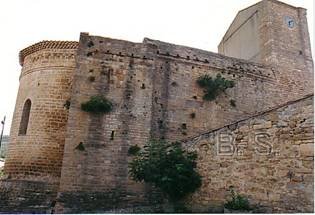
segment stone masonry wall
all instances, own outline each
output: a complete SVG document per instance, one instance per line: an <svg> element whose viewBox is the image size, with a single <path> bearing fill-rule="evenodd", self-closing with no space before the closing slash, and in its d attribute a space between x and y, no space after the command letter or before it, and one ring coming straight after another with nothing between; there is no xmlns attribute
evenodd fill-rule
<svg viewBox="0 0 315 215"><path fill-rule="evenodd" d="M14 212L43 213L50 208L57 195L57 190L60 179L65 137L68 110L65 104L70 97L70 91L73 75L75 63L76 42L63 42L45 41L21 51L21 65L23 65L20 77L20 84L10 132L10 143L8 150L4 168L5 175L0 182L0 191L1 201L0 212ZM26 134L19 133L20 126L22 119L23 106L28 99L31 101L31 105L29 119Z"/></svg>
<svg viewBox="0 0 315 215"><path fill-rule="evenodd" d="M20 178L24 179L36 177L47 177L42 180L50 180L53 178L58 181L60 176L61 166L63 154L64 142L68 111L64 106L66 102L70 97L70 91L75 62L75 49L46 49L37 51L26 56L23 62L23 66L20 78L20 84L16 102L15 110L11 128L10 139L10 143L4 169L5 173L8 177L17 179ZM27 99L31 99L31 105L29 121L26 135L19 134L19 129L21 121L21 117L24 104Z"/></svg>
<svg viewBox="0 0 315 215"><path fill-rule="evenodd" d="M163 204L160 194L150 187L130 180L128 173L128 163L132 158L128 153L129 146L142 146L151 138L161 138L170 141L185 141L187 148L199 150L199 168L205 179L203 186L190 202L202 207L218 204L222 205L227 188L232 186L242 193L248 194L251 202L265 204L277 212L293 212L292 204L301 212L312 212L313 183L311 176L313 169L312 139L313 131L311 96L306 96L313 92L313 64L307 27L306 11L274 0L264 0L257 4L259 20L258 28L261 64L229 57L206 51L145 38L143 42L139 43L81 34L79 43L63 41L42 41L20 51L20 63L23 67L20 78L20 84L11 128L10 143L4 169L5 176L0 183L0 211L42 212L54 207L56 213L100 212L122 210L128 211L138 207ZM203 90L195 83L199 77L206 74L215 77L218 73L236 85L211 102L202 100ZM245 152L237 151L227 156L216 156L212 138L216 139L221 131L230 133L235 141L234 149L247 143ZM103 95L114 103L113 110L105 115L87 113L81 110L81 104L96 95ZM31 103L30 115L26 134L19 134L20 124L27 124L22 116L24 103L29 99ZM256 133L262 142L259 149L273 149L267 155L255 156ZM287 15L294 19L297 25L289 30L283 21ZM28 199L33 191L38 198L33 201ZM236 106L231 105L231 100L235 101ZM293 204L297 195L299 200Z"/></svg>
<svg viewBox="0 0 315 215"><path fill-rule="evenodd" d="M42 213L51 213L55 203L56 195L58 187L58 184L49 183L37 181L23 180L12 180L8 179L0 181L0 212L3 213L33 213L37 214Z"/></svg>
<svg viewBox="0 0 315 215"><path fill-rule="evenodd" d="M189 150L196 150L198 154L197 166L202 178L202 188L187 200L197 210L207 210L216 206L223 207L223 203L229 198L229 192L230 188L248 197L252 205L264 206L271 209L269 212L313 212L314 183L313 178L314 171L313 108L313 94L296 101L288 103L260 114L186 140L182 143Z"/></svg>
<svg viewBox="0 0 315 215"><path fill-rule="evenodd" d="M139 44L106 38L89 36L85 34L81 34L77 58L77 68L74 77L70 111L67 129L66 143L64 155L58 202L56 212L90 212L105 211L114 208L136 206L146 199L146 188L142 185L129 180L127 167L131 157L127 153L130 146L135 145L141 146L150 139L150 132L152 100L151 96L152 88L153 60L151 56L146 54L149 47ZM104 115L87 113L81 110L81 103L88 101L90 96L101 95L105 96L114 104L112 112ZM81 151L75 148L81 143L85 148ZM93 199L92 203L87 199Z"/></svg>
<svg viewBox="0 0 315 215"><path fill-rule="evenodd" d="M122 206L126 207L146 204L148 189L141 184L134 183L128 177L128 162L131 158L127 152L130 146L135 145L141 146L151 138L164 138L172 141L185 139L258 113L262 111L298 98L312 91L312 81L306 82L302 87L300 84L305 74L285 77L283 68L274 68L250 62L192 48L146 39L141 43L136 43L88 35L83 33L80 38L76 69L74 76L67 132L60 187L60 191L56 208L57 212L73 212L77 211L92 212L96 210L106 210ZM226 78L235 82L235 87L228 90L213 102L207 102L202 100L203 91L197 86L196 81L200 75L208 74L215 77L219 72ZM114 110L108 114L100 115L87 113L81 110L81 104L96 95L104 95L114 103ZM96 202L108 202L108 204L98 204L93 208L90 203L82 204L88 196ZM236 108L230 105L230 99L236 100ZM76 149L79 144L85 146L83 151ZM195 112L195 118L190 117Z"/></svg>
<svg viewBox="0 0 315 215"><path fill-rule="evenodd" d="M292 6L276 0L263 0L249 7L239 11L226 33L218 47L220 53L239 58L246 59L284 69L294 71L295 73L304 72L313 73L313 63L312 59L310 41L306 16L306 9ZM290 21L290 25L287 23Z"/></svg>
<svg viewBox="0 0 315 215"><path fill-rule="evenodd" d="M232 58L217 54L183 46L176 45L154 40L145 39L144 43L149 44L155 44L157 51L154 74L155 76L153 96L153 108L152 133L171 140L180 140L224 125L286 102L292 100L297 99L304 95L312 92L313 88L312 73L309 71L301 71L298 73L278 67L274 68L243 60ZM215 77L218 73L228 79L234 81L235 87L227 90L225 94L220 95L215 101L206 101L202 100L203 90L196 84L197 78L205 74ZM236 107L230 106L230 100L236 101ZM192 113L196 117L191 117Z"/></svg>
<svg viewBox="0 0 315 215"><path fill-rule="evenodd" d="M261 62L267 65L271 65L286 69L287 70L294 70L295 73L303 71L313 73L313 63L311 53L311 49L306 16L306 9L296 7L274 0L266 0L261 2L260 1L261 20L261 24L259 31L262 52L261 55ZM294 22L293 27L288 27L286 19L291 18Z"/></svg>

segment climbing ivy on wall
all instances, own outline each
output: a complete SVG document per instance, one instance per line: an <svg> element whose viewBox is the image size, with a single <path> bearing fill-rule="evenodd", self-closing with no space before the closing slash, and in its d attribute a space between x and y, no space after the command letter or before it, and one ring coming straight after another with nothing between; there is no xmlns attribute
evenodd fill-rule
<svg viewBox="0 0 315 215"><path fill-rule="evenodd" d="M112 104L109 100L102 96L92 96L89 101L86 102L81 104L81 109L84 111L94 113L107 113L111 111L112 109Z"/></svg>
<svg viewBox="0 0 315 215"><path fill-rule="evenodd" d="M235 85L233 80L227 80L219 74L214 78L213 78L206 74L206 75L201 76L197 79L197 83L200 87L204 89L205 95L204 93L203 99L209 101L215 100L220 93L225 92L226 89L234 87L234 85Z"/></svg>

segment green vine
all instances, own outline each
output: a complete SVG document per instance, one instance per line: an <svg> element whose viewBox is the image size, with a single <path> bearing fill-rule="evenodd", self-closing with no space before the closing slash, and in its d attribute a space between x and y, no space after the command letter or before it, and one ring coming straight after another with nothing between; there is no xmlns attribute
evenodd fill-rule
<svg viewBox="0 0 315 215"><path fill-rule="evenodd" d="M235 85L233 80L227 80L219 74L217 74L216 78L213 79L213 78L206 74L207 75L200 76L197 81L197 84L202 88L203 88L205 93L203 97L204 100L211 101L215 100L220 93L225 92L226 89L234 87Z"/></svg>

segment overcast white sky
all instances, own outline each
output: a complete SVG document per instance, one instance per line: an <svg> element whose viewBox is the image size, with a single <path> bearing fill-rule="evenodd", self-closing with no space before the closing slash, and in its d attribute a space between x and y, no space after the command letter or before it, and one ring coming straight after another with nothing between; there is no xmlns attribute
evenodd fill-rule
<svg viewBox="0 0 315 215"><path fill-rule="evenodd" d="M79 40L79 32L88 32L92 35L96 35L128 40L140 43L145 37L217 52L217 46L238 11L259 1L257 0L83 0L0 0L0 24L1 30L0 43L0 120L5 114L7 118L4 134L9 134L12 117L19 84L20 66L18 60L18 51L34 43L44 40ZM291 5L307 8L308 12L309 31L313 39L313 0L282 0Z"/></svg>

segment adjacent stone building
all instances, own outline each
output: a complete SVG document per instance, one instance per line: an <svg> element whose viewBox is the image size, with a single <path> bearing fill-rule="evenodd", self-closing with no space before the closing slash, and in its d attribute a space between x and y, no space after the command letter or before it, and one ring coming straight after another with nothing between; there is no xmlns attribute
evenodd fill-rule
<svg viewBox="0 0 315 215"><path fill-rule="evenodd" d="M219 45L219 54L145 38L142 44L81 33L79 42L45 41L34 44L20 52L20 63L22 67L19 90L10 135L10 143L4 170L6 175L0 182L0 212L61 212L65 213L92 212L103 212L121 209L132 212L139 208L147 208L162 203L158 193L149 186L133 182L128 176L128 162L133 158L126 153L131 145L143 146L150 138L161 138L171 141L180 141L189 150L198 150L198 170L203 177L202 187L188 199L194 211L208 211L222 206L231 187L248 197L251 203L275 212L313 212L313 65L305 10L274 0L264 0L239 12ZM214 76L220 74L227 79L234 81L235 86L211 102L203 100L203 91L195 81L204 74ZM81 104L96 95L106 96L113 104L113 109L110 113L102 115L93 114L82 111Z"/></svg>

